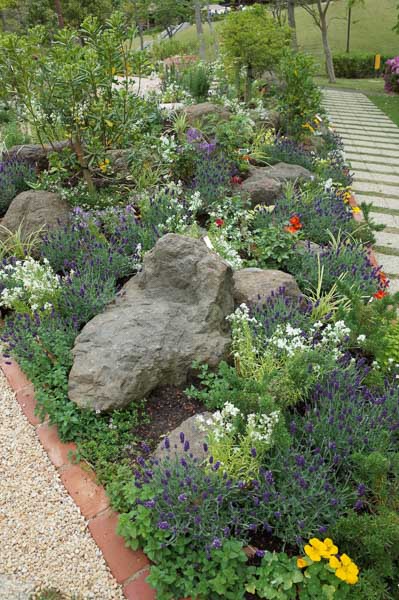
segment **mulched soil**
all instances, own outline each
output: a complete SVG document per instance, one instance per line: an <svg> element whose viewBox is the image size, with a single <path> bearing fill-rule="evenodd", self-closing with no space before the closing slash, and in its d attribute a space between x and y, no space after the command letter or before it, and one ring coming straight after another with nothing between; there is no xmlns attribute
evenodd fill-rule
<svg viewBox="0 0 399 600"><path fill-rule="evenodd" d="M133 432L136 437L146 442L151 448L155 448L161 437L177 427L185 420L194 415L205 411L206 407L196 399L190 398L180 389L174 386L164 386L153 391L145 403L143 412L145 419Z"/></svg>

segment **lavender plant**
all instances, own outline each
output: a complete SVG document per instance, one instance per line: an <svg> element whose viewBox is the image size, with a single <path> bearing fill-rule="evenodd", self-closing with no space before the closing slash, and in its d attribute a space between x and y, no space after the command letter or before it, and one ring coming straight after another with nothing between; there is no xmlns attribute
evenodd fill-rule
<svg viewBox="0 0 399 600"><path fill-rule="evenodd" d="M28 183L36 181L36 176L34 168L30 163L13 158L14 159L7 159L0 163L0 216L4 215L14 197L19 193L28 189L30 189Z"/></svg>

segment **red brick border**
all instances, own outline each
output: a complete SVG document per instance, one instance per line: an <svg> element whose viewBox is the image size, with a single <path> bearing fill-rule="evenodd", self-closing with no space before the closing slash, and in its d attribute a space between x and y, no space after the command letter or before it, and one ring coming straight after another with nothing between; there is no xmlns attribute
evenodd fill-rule
<svg viewBox="0 0 399 600"><path fill-rule="evenodd" d="M76 465L69 462L69 454L77 449L75 443L64 443L60 440L56 426L51 426L46 422L42 423L35 414L36 401L33 386L15 361L3 358L0 362L0 366L10 386L16 394L16 399L28 421L34 428L42 445L59 474L64 485L83 515L87 519L90 532L101 552L113 576L122 587L126 600L156 600L156 591L145 581L149 574L150 561L141 550L133 551L125 546L123 538L115 533L119 514L110 508L108 499L104 488L95 482L95 473L85 468L83 463ZM353 193L348 201L352 208L359 208ZM353 213L353 218L360 223L364 218L360 211ZM378 266L374 252L370 248L369 257L373 265Z"/></svg>
<svg viewBox="0 0 399 600"><path fill-rule="evenodd" d="M76 445L72 443L64 443L60 440L56 426L50 426L47 422L41 423L34 413L36 405L33 387L16 362L12 360L1 358L0 367L7 379L10 386L16 394L16 399L28 421L33 426L40 441L57 471L66 489L71 496L83 515L88 521L88 527L95 542L101 551L106 562L116 581L122 585L124 595L127 600L156 600L156 593L146 581L149 571L150 562L142 551L133 551L125 546L124 539L116 534L116 527L119 514L111 509L104 488L95 482L95 473L85 468L85 464L71 464L69 457L70 452L76 450Z"/></svg>

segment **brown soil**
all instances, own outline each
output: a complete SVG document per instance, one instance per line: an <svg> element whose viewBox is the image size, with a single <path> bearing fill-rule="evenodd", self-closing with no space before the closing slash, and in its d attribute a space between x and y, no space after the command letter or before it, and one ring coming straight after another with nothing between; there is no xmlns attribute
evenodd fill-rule
<svg viewBox="0 0 399 600"><path fill-rule="evenodd" d="M143 412L145 417L144 421L140 425L133 433L138 438L145 441L151 448L155 448L161 437L177 427L186 419L198 413L204 412L206 409L202 403L195 399L189 397L179 388L172 386L166 386L154 390L145 403Z"/></svg>

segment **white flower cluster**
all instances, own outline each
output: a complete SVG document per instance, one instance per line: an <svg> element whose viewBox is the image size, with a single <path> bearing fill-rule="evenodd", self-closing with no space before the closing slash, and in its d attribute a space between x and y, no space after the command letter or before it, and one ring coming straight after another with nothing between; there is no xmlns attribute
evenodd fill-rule
<svg viewBox="0 0 399 600"><path fill-rule="evenodd" d="M25 260L20 260L12 264L5 265L0 272L0 281L6 287L2 291L0 297L0 305L9 308L14 308L20 304L26 305L33 311L38 310L40 308L49 309L53 306L50 301L55 297L60 287L60 280L59 276L55 275L47 259L41 263L30 257Z"/></svg>
<svg viewBox="0 0 399 600"><path fill-rule="evenodd" d="M215 442L219 442L227 437L231 437L237 434L237 416L243 421L245 417L238 408L230 402L226 402L221 411L216 411L212 416L207 419L201 415L197 416L197 422L199 427L202 431L209 432L210 436ZM260 442L264 445L270 445L272 441L273 431L280 418L280 411L274 411L269 414L249 414L246 419L245 432L244 437L253 442Z"/></svg>
<svg viewBox="0 0 399 600"><path fill-rule="evenodd" d="M268 445L271 444L273 432L276 425L279 421L280 415L280 411L274 411L269 414L260 414L262 415L248 414L247 421L246 432L249 438L255 442L261 442Z"/></svg>
<svg viewBox="0 0 399 600"><path fill-rule="evenodd" d="M182 102L185 104L192 104L194 100L190 93L188 92L176 82L170 82L161 93L160 97L161 103L169 103Z"/></svg>
<svg viewBox="0 0 399 600"><path fill-rule="evenodd" d="M236 428L233 421L241 414L239 409L230 402L226 402L221 411L217 411L210 417L206 419L202 415L198 415L196 420L200 429L205 432L211 430L212 436L218 442L227 435L235 434Z"/></svg>
<svg viewBox="0 0 399 600"><path fill-rule="evenodd" d="M290 356L294 355L298 351L305 351L311 349L312 337L305 336L300 328L295 328L288 324L278 326L272 336L268 341L269 348L274 348L283 352ZM320 339L317 347L331 350L337 360L343 354L338 346L350 333L350 329L345 325L344 321L337 321L336 323L327 325L320 333ZM310 332L314 334L324 326L321 321L315 323Z"/></svg>
<svg viewBox="0 0 399 600"><path fill-rule="evenodd" d="M257 321L254 317L250 317L250 311L248 306L243 302L234 312L226 317L226 320L238 325L242 323L257 323Z"/></svg>
<svg viewBox="0 0 399 600"><path fill-rule="evenodd" d="M243 261L236 250L225 236L225 235L222 231L215 235L210 236L213 245L216 252L234 269L241 269L243 265Z"/></svg>

